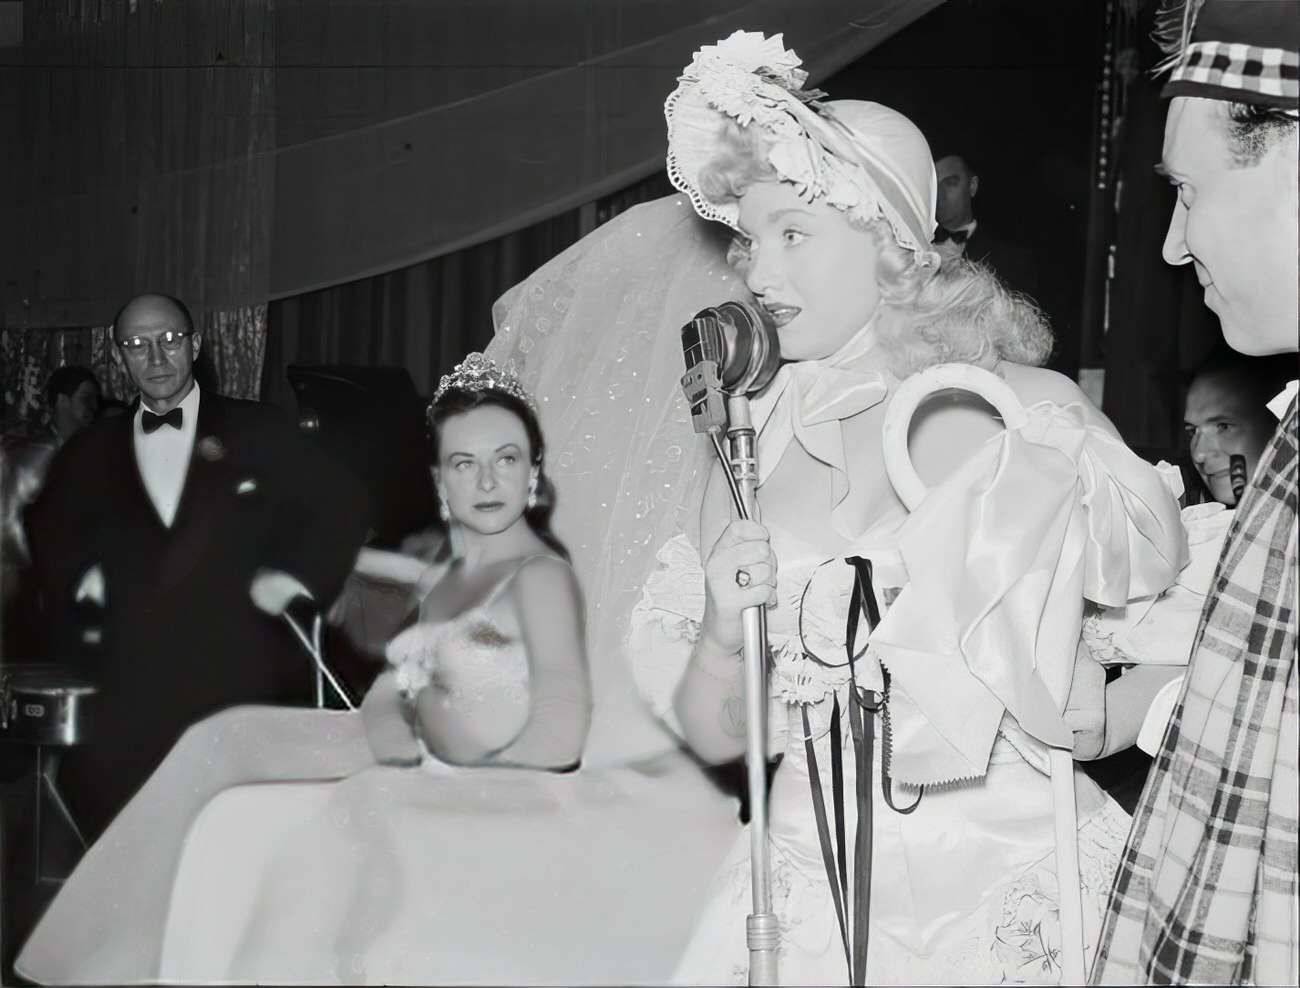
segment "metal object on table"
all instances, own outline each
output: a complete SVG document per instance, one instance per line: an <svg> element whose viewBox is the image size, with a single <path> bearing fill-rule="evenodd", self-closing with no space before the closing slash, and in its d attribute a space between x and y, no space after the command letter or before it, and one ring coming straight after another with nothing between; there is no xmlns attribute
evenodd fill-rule
<svg viewBox="0 0 1300 988"><path fill-rule="evenodd" d="M88 698L98 692L98 687L60 666L52 664L31 664L0 668L0 740L16 744L32 745L35 750L35 882L62 880L45 875L43 857L44 808L47 799L84 851L88 844L55 782L61 749L75 746L86 742L92 726L86 715Z"/></svg>
<svg viewBox="0 0 1300 988"><path fill-rule="evenodd" d="M336 697L342 702L346 710L355 710L356 706L343 686L325 661L322 642L323 616L317 611L313 616L312 628L310 636L287 609L282 616L298 640L313 662L315 703L316 709L326 709L325 685L328 684Z"/></svg>

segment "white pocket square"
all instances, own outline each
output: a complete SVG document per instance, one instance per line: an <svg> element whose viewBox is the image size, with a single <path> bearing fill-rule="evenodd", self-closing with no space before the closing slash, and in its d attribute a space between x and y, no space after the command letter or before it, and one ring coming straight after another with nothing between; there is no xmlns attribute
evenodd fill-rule
<svg viewBox="0 0 1300 988"><path fill-rule="evenodd" d="M249 493L256 490L258 485L255 479L246 479L239 483L236 490L236 494L242 494Z"/></svg>
<svg viewBox="0 0 1300 988"><path fill-rule="evenodd" d="M102 607L106 600L105 581L101 565L97 563L87 570L74 593L74 601L79 602L87 600Z"/></svg>

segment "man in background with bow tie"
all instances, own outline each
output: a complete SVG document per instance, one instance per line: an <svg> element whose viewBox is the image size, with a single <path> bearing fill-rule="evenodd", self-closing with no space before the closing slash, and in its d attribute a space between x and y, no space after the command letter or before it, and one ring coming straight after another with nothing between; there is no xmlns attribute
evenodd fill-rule
<svg viewBox="0 0 1300 988"><path fill-rule="evenodd" d="M974 216L974 201L979 190L980 178L960 155L946 155L935 161L937 185L936 215L937 225L934 243L943 252L959 253L991 267L1008 287L1037 299L1040 286L1036 264L1032 252L1025 247L994 239Z"/></svg>
<svg viewBox="0 0 1300 988"><path fill-rule="evenodd" d="M50 660L70 663L101 689L89 702L93 725L92 742L67 754L60 777L75 818L94 837L106 826L190 724L224 707L247 702L310 702L314 680L312 663L279 616L296 600L323 611L338 593L367 531L368 511L363 487L304 438L290 417L271 407L200 391L192 370L203 341L184 305L176 298L149 294L128 301L113 322L113 356L141 394L133 413L102 421L66 445L53 463L44 492L27 513L33 556L49 620ZM92 613L90 634L70 614Z"/></svg>

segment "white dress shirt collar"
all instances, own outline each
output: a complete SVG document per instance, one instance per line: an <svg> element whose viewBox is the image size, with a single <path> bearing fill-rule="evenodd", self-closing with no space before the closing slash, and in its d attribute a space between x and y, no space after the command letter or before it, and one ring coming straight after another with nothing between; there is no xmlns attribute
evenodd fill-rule
<svg viewBox="0 0 1300 988"><path fill-rule="evenodd" d="M178 406L182 411L182 421L179 429L164 425L148 435L143 432L144 400L140 402L133 420L133 445L137 463L144 486L160 518L168 528L172 525L183 492L195 439L200 400L200 388L196 383Z"/></svg>
<svg viewBox="0 0 1300 988"><path fill-rule="evenodd" d="M1280 393L1268 402L1267 407L1276 419L1281 420L1291 403L1295 398L1300 387L1300 380L1291 380Z"/></svg>

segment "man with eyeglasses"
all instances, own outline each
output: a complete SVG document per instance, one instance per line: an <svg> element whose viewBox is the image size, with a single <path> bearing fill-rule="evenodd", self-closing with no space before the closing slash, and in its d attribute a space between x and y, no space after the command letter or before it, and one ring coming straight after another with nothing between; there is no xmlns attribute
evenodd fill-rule
<svg viewBox="0 0 1300 988"><path fill-rule="evenodd" d="M249 702L309 702L313 684L313 666L278 616L299 598L323 610L337 594L368 528L367 501L360 484L310 443L283 411L253 402L231 399L200 389L192 372L203 341L183 303L166 295L143 295L128 302L113 321L114 358L141 394L131 413L101 421L66 445L53 464L44 492L27 514L33 554L51 624L51 658L72 663L101 689L92 701L95 731L92 743L68 752L60 779L78 822L95 835L106 826L190 724L224 707ZM67 619L77 610L95 615L89 637L82 621Z"/></svg>

